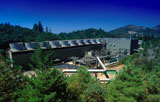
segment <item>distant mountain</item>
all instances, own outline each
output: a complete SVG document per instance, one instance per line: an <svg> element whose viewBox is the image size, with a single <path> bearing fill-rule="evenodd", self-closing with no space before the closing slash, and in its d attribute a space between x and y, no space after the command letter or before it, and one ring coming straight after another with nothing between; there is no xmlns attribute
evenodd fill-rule
<svg viewBox="0 0 160 102"><path fill-rule="evenodd" d="M133 34L131 35L138 36L154 36L155 37L160 36L160 31L158 30L160 27L160 26L157 26L153 28L144 27L140 26L132 25L126 25L128 26L121 27L116 29L109 32L108 33L112 35L114 37L129 37L131 32Z"/></svg>
<svg viewBox="0 0 160 102"><path fill-rule="evenodd" d="M160 31L160 25L156 25L158 26L153 27L153 29Z"/></svg>

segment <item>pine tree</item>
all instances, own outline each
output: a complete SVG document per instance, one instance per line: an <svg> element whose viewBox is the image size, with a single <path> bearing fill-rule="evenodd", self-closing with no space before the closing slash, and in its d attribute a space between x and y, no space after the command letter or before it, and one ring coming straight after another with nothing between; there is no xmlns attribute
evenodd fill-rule
<svg viewBox="0 0 160 102"><path fill-rule="evenodd" d="M43 72L44 69L47 69L52 67L53 65L54 53L50 51L41 51L43 50L39 48L35 50L34 53L31 58L32 63L28 65L32 68L31 69L35 70L39 70Z"/></svg>
<svg viewBox="0 0 160 102"><path fill-rule="evenodd" d="M75 100L72 102L76 101L75 102L79 101L77 102L81 102L81 97L83 94L84 90L88 88L89 85L94 83L97 81L93 78L92 78L91 74L85 69L87 68L81 67L80 67L77 74L73 75L72 76L68 78L67 82L68 84L67 83L67 88L70 94L69 95L69 100Z"/></svg>
<svg viewBox="0 0 160 102"><path fill-rule="evenodd" d="M4 62L0 61L0 102L10 102L16 100L16 95L14 94L16 90L22 88L24 84L24 82L25 81L21 80L22 79L21 74L21 68L16 66L15 66L12 68L10 68L10 61L9 63L6 59ZM0 55L0 59L2 58Z"/></svg>
<svg viewBox="0 0 160 102"><path fill-rule="evenodd" d="M36 24L33 25L33 30L37 30L36 31L38 30L38 25Z"/></svg>
<svg viewBox="0 0 160 102"><path fill-rule="evenodd" d="M26 83L25 88L24 86L23 90L18 90L17 93L19 93L18 102L67 102L64 100L68 99L65 97L67 96L66 89L66 85L65 81L66 79L62 72L61 72L55 68L52 68L54 69L46 70L43 72L38 72L36 73L36 77L26 78L28 79L28 83Z"/></svg>
<svg viewBox="0 0 160 102"><path fill-rule="evenodd" d="M43 27L41 22L39 20L38 25L38 30L41 32L43 32Z"/></svg>
<svg viewBox="0 0 160 102"><path fill-rule="evenodd" d="M88 88L84 90L83 94L81 96L81 102L107 102L107 87L106 86L102 84L97 81L97 82L94 83L89 85Z"/></svg>
<svg viewBox="0 0 160 102"><path fill-rule="evenodd" d="M145 76L141 69L133 64L128 64L123 70L122 72L118 72L120 73L116 76L115 80L113 80L109 83L107 87L109 89L107 90L108 100L110 102L148 102L143 100L146 98L147 89L146 91L146 86L147 84L145 83L144 76Z"/></svg>

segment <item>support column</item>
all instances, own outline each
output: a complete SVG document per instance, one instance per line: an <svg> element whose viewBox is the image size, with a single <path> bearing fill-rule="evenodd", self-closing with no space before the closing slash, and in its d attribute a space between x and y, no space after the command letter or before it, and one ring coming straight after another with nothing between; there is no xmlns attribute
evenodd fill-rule
<svg viewBox="0 0 160 102"><path fill-rule="evenodd" d="M9 50L8 53L9 57L11 61L11 68L13 68L13 59L11 50Z"/></svg>

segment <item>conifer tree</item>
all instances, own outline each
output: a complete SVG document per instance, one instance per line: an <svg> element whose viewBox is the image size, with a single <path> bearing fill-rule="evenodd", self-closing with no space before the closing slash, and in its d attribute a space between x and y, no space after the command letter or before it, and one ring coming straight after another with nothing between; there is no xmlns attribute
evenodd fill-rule
<svg viewBox="0 0 160 102"><path fill-rule="evenodd" d="M33 30L37 30L36 31L38 30L38 25L36 24L33 25Z"/></svg>
<svg viewBox="0 0 160 102"><path fill-rule="evenodd" d="M38 25L38 29L40 32L44 32L42 31L44 30L41 22L39 20Z"/></svg>
<svg viewBox="0 0 160 102"><path fill-rule="evenodd" d="M35 53L31 56L31 60L32 62L28 65L32 68L31 69L35 70L39 70L43 72L44 69L47 69L53 67L54 53L50 51L42 51L42 49L38 48L33 52Z"/></svg>
<svg viewBox="0 0 160 102"><path fill-rule="evenodd" d="M90 74L86 69L87 68L81 67L80 67L77 74L73 75L72 76L68 78L67 82L68 84L67 83L67 88L70 94L70 100L74 100L73 99L78 101L82 100L80 99L82 94L83 94L84 90L88 88L89 85L95 83L96 81Z"/></svg>
<svg viewBox="0 0 160 102"><path fill-rule="evenodd" d="M67 102L64 100L68 99L65 97L67 96L66 89L65 77L62 72L61 72L55 68L49 70L45 70L44 72L39 72L39 70L36 74L36 77L26 78L28 79L28 83L26 85L23 89L24 90L18 90L17 92L19 96L17 100L19 102Z"/></svg>
<svg viewBox="0 0 160 102"><path fill-rule="evenodd" d="M10 102L16 100L16 95L14 94L16 90L22 88L24 84L24 83L21 76L21 68L17 66L15 66L12 68L10 68L10 63L5 60L6 61L2 63L2 61L0 61L0 102ZM0 59L2 58L0 55Z"/></svg>

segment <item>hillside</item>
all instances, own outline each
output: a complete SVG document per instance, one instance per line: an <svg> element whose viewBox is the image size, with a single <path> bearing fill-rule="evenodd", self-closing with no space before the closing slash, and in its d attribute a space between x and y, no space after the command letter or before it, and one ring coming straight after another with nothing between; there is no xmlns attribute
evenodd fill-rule
<svg viewBox="0 0 160 102"><path fill-rule="evenodd" d="M160 31L160 25L158 25L152 28L156 30L159 31Z"/></svg>
<svg viewBox="0 0 160 102"><path fill-rule="evenodd" d="M137 36L154 36L155 37L160 36L160 31L156 29L158 29L158 25L156 28L151 28L139 26L133 25L126 25L128 26L121 27L116 29L109 32L108 33L112 35L114 37L129 37L130 36L129 32L132 31L136 34L133 34L134 37L134 35Z"/></svg>
<svg viewBox="0 0 160 102"><path fill-rule="evenodd" d="M61 33L58 35L64 35L67 37L65 38L63 39L79 39L94 38L100 38L107 37L111 37L107 32L100 28L101 29L88 28L90 29L80 30L79 30L67 33Z"/></svg>
<svg viewBox="0 0 160 102"><path fill-rule="evenodd" d="M32 29L26 28L21 27L16 25L15 26L13 25L8 24L10 23L6 23L4 24L0 24L0 48L6 48L8 44L8 43L15 42L23 42L23 41L27 42L32 41L36 41L51 40L58 39L56 35L52 33L46 32L40 32Z"/></svg>

